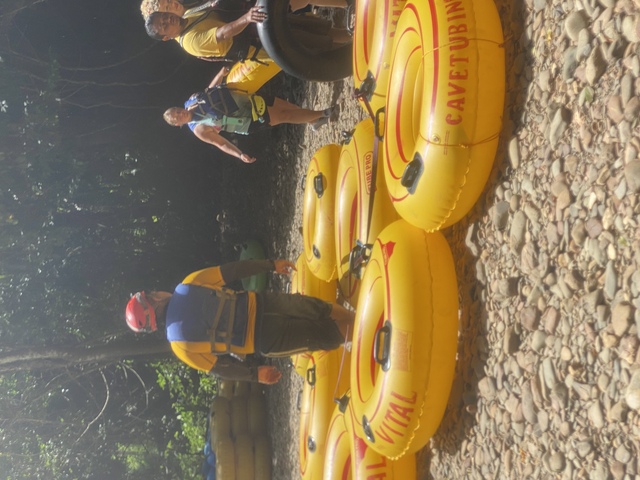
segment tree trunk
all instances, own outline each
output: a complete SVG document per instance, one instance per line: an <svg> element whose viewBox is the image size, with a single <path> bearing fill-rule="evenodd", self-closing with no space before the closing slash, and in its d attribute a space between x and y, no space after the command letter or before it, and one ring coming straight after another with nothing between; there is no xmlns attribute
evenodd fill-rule
<svg viewBox="0 0 640 480"><path fill-rule="evenodd" d="M167 356L171 351L169 343L165 340L155 340L147 342L123 342L108 344L93 348L88 348L81 346L74 346L45 348L33 347L5 352L0 352L0 374L29 370L34 371L52 370L85 364L100 364L104 365L118 362L125 359L138 358L154 358Z"/></svg>

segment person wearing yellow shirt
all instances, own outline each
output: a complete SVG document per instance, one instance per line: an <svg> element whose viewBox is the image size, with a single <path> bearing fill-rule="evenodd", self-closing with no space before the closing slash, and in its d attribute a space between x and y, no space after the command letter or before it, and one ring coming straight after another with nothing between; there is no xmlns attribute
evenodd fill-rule
<svg viewBox="0 0 640 480"><path fill-rule="evenodd" d="M352 335L354 314L337 303L331 304L314 297L273 292L252 292L229 290L226 285L242 278L264 272L273 271L279 274L288 274L296 268L289 260L242 260L200 270L188 275L171 293L162 291L138 292L129 301L126 308L126 324L136 332L153 332L164 322L167 337L174 353L181 361L194 368L223 378L252 381L268 384L276 383L282 376L275 366L250 367L237 359L245 355L258 354L267 357L284 357L307 351L336 349Z"/></svg>

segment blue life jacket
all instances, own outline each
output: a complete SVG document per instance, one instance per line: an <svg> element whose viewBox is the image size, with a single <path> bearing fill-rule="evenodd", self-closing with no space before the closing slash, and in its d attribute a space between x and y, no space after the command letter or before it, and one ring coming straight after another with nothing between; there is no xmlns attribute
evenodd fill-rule
<svg viewBox="0 0 640 480"><path fill-rule="evenodd" d="M212 88L208 88L202 92L195 93L184 103L184 108L193 112L195 119L203 117L209 117L215 119L220 119L226 116L230 118L239 108L231 94L229 89L225 86L217 86ZM189 127L192 131L195 127L196 123L190 121Z"/></svg>
<svg viewBox="0 0 640 480"><path fill-rule="evenodd" d="M224 288L216 289L187 284L179 284L176 288L167 308L166 317L166 332L168 341L206 342L210 341L212 345L212 351L219 353L226 353L230 351L232 346L241 347L245 344L248 326L248 292L236 292ZM225 345L223 350L214 347L214 343Z"/></svg>

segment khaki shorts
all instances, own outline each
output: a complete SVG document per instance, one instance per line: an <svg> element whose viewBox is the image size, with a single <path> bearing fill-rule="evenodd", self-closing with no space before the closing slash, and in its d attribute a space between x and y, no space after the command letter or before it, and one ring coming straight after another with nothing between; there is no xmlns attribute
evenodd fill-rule
<svg viewBox="0 0 640 480"><path fill-rule="evenodd" d="M330 316L332 305L314 297L304 296L297 294L290 294L267 292L259 295L262 311L260 325L256 338L257 349L264 355L273 357L286 356L305 351L330 350L337 348L344 342L344 338L340 332L335 321Z"/></svg>

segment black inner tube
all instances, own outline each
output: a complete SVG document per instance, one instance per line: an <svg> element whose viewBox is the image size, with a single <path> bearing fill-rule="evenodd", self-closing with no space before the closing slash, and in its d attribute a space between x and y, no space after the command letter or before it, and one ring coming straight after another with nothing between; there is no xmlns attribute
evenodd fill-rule
<svg viewBox="0 0 640 480"><path fill-rule="evenodd" d="M255 3L267 12L267 20L258 25L258 34L264 49L275 62L287 73L301 79L311 81L334 81L342 79L352 74L352 44L346 44L334 49L326 51L315 51L308 48L296 40L288 21L289 0L259 0Z"/></svg>

